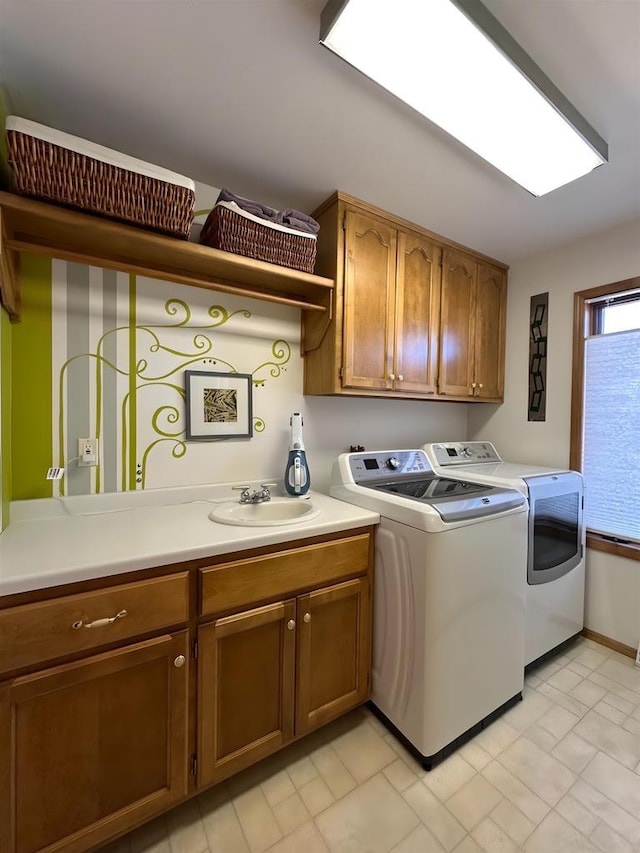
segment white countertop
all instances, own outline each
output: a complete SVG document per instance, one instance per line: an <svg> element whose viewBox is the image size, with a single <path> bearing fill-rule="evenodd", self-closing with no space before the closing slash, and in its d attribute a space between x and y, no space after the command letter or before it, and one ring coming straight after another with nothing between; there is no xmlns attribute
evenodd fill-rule
<svg viewBox="0 0 640 853"><path fill-rule="evenodd" d="M11 523L0 535L0 596L58 586L64 584L296 540L374 524L379 521L379 514L318 493L311 493L310 499L321 513L310 521L269 527L242 527L212 522L208 516L215 506L230 500L230 484L114 494L14 502L11 506Z"/></svg>

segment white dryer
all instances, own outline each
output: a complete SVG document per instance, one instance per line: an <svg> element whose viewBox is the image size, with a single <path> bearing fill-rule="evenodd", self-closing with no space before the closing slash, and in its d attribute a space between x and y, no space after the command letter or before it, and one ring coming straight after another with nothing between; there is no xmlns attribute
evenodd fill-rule
<svg viewBox="0 0 640 853"><path fill-rule="evenodd" d="M585 562L585 539L583 477L577 472L559 468L503 462L492 443L484 441L428 443L423 447L435 471L442 475L463 480L517 489L529 499L525 636L525 665L529 665L582 631L584 616Z"/></svg>
<svg viewBox="0 0 640 853"><path fill-rule="evenodd" d="M435 475L422 449L341 454L333 468L331 495L381 514L375 541L374 632L372 699L374 709L428 769L520 698L523 686L524 604L526 566L527 500L518 490L481 486Z"/></svg>

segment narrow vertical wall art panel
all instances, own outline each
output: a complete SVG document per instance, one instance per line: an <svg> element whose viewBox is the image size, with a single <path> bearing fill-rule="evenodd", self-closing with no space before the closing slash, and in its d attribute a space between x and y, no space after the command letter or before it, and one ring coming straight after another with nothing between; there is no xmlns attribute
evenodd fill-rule
<svg viewBox="0 0 640 853"><path fill-rule="evenodd" d="M528 404L528 421L546 421L546 388L547 354L548 304L548 292L531 297L530 310Z"/></svg>

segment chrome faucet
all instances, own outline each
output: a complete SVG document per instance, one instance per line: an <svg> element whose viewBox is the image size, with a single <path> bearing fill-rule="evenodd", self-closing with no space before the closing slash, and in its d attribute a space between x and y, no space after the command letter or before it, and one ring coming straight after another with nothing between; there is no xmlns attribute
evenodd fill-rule
<svg viewBox="0 0 640 853"><path fill-rule="evenodd" d="M233 490L241 491L239 503L243 504L256 504L270 501L271 497L271 493L270 489L276 487L278 483L261 483L261 489L252 491L251 493L249 485L235 486L234 485Z"/></svg>

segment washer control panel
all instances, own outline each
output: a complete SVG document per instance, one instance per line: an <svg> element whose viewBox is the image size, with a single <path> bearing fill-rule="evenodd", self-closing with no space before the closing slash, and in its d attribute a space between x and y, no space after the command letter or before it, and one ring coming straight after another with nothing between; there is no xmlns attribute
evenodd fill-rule
<svg viewBox="0 0 640 853"><path fill-rule="evenodd" d="M391 450L389 451L378 451L371 453L354 453L349 456L349 464L353 480L357 483L367 482L377 479L398 477L410 474L431 474L433 470L423 450Z"/></svg>
<svg viewBox="0 0 640 853"><path fill-rule="evenodd" d="M492 443L481 441L471 441L467 442L457 442L435 443L429 445L430 454L438 466L452 466L463 464L498 462L502 461Z"/></svg>

